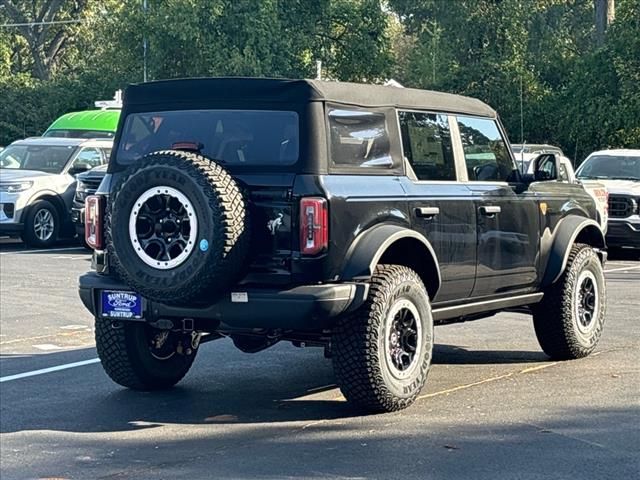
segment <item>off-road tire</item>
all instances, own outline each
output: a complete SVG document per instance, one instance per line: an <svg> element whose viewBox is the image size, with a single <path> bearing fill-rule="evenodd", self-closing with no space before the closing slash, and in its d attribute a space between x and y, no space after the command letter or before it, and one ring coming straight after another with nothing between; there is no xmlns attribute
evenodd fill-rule
<svg viewBox="0 0 640 480"><path fill-rule="evenodd" d="M60 232L61 222L59 213L55 206L50 202L46 200L38 200L31 205L27 211L26 219L24 223L24 230L21 237L25 244L31 247L46 248L53 246L56 242ZM54 224L53 232L50 238L43 241L35 234L34 226L36 215L43 209L48 211L52 215Z"/></svg>
<svg viewBox="0 0 640 480"><path fill-rule="evenodd" d="M165 389L172 387L184 377L192 365L198 349L192 351L189 355L177 353L167 360L160 360L152 356L149 348L148 339L145 329L152 328L141 322L114 322L110 319L96 318L95 325L95 335L97 351L103 367L108 376L118 384L131 389L143 391Z"/></svg>
<svg viewBox="0 0 640 480"><path fill-rule="evenodd" d="M353 313L341 319L334 330L332 338L332 357L334 369L338 384L345 398L366 412L390 412L406 408L415 401L426 381L431 361L433 345L433 322L428 294L419 276L412 270L406 267L397 265L380 265L376 269L372 279L367 301ZM389 364L385 347L388 337L390 325L389 314L396 303L407 300L417 309L422 332L419 339L421 343L420 355L416 354L414 367L408 378L397 378Z"/></svg>
<svg viewBox="0 0 640 480"><path fill-rule="evenodd" d="M246 200L239 186L224 168L215 162L199 154L181 151L169 150L148 154L125 171L113 190L112 200L107 208L106 222L108 226L106 235L110 261L116 276L147 298L169 304L186 305L205 297L209 298L223 292L235 283L246 269L249 243L249 221ZM156 269L143 262L135 251L129 233L129 218L133 207L141 192L160 185L172 187L187 197L192 204L198 219L198 232L190 254L182 264L167 270Z"/></svg>
<svg viewBox="0 0 640 480"><path fill-rule="evenodd" d="M605 280L602 264L598 256L591 246L583 244L574 244L571 249L566 268L561 277L544 292L543 300L533 307L533 320L536 336L543 351L552 358L560 360L581 358L591 354L596 347L601 335L605 320L606 300ZM594 318L587 328L579 328L576 302L581 289L578 283L583 272L591 272L596 281L597 289L597 301Z"/></svg>

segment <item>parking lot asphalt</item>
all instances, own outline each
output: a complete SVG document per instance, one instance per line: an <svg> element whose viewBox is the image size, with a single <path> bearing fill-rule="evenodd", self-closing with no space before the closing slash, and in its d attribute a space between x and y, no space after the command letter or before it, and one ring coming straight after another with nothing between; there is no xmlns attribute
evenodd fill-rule
<svg viewBox="0 0 640 480"><path fill-rule="evenodd" d="M145 393L129 391L112 383L96 361L91 318L79 302L76 290L77 276L89 268L89 253L70 244L50 251L28 251L19 244L0 241L0 463L1 479L162 479L167 478L282 479L288 478L473 479L638 479L640 459L640 262L624 257L607 263L608 309L605 332L596 353L585 359L553 363L539 349L529 316L505 313L489 319L437 328L434 362L427 385L414 407L392 414L361 416L350 409L335 386L331 364L318 348L298 349L284 343L255 355L241 353L226 339L202 345L193 369L177 387L167 392Z"/></svg>

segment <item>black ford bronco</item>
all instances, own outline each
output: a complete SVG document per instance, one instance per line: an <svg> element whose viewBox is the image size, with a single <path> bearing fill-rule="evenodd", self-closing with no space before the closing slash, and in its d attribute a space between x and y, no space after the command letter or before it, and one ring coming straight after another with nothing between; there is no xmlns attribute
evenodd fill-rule
<svg viewBox="0 0 640 480"><path fill-rule="evenodd" d="M303 80L215 78L153 82L128 87L108 171L96 195L86 199L86 240L94 249L94 271L80 277L79 290L83 303L94 314L97 349L106 373L116 382L129 388L146 390L172 387L187 373L202 342L228 337L244 352L257 352L284 340L299 346L321 346L332 360L337 381L346 399L366 411L394 411L412 404L425 383L431 362L435 325L479 319L507 310L531 313L540 347L553 359L582 358L593 351L601 335L605 314L605 241L597 222L594 202L581 185L557 182L558 160L552 153L537 158L533 175L524 175L517 169L505 132L494 110L478 100L450 94L392 87Z"/></svg>

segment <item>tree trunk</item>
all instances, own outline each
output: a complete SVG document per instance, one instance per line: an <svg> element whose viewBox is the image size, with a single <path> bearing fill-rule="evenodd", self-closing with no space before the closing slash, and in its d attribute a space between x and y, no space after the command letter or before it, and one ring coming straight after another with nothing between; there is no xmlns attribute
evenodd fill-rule
<svg viewBox="0 0 640 480"><path fill-rule="evenodd" d="M594 0L595 10L596 43L598 47L603 46L605 39L606 28L614 21L615 15L615 0Z"/></svg>

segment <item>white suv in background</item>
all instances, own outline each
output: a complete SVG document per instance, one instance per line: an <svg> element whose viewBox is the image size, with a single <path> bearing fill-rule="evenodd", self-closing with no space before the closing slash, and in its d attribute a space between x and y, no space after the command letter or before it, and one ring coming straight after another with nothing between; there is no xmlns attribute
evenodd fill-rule
<svg viewBox="0 0 640 480"><path fill-rule="evenodd" d="M14 142L0 152L0 235L20 236L29 246L47 247L53 244L61 234L74 232L70 219L70 211L76 187L75 175L106 163L112 146L112 140L61 139L57 138L29 138Z"/></svg>
<svg viewBox="0 0 640 480"><path fill-rule="evenodd" d="M581 181L592 180L598 181L606 186L609 192L609 220L606 240L609 247L616 248L631 248L640 253L640 150L612 150L596 151L589 155L576 172L577 176Z"/></svg>

